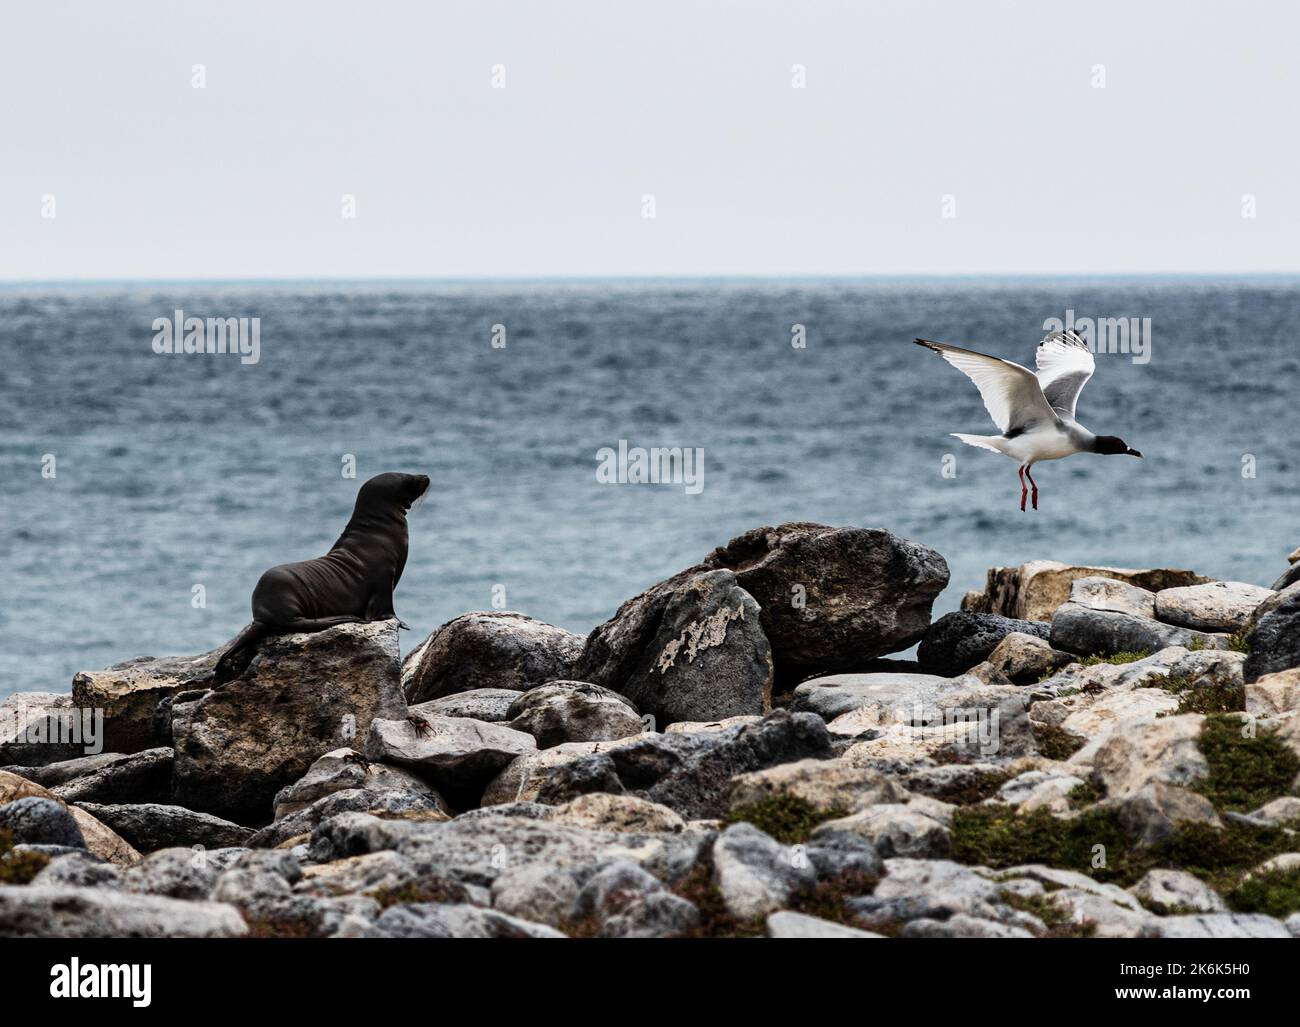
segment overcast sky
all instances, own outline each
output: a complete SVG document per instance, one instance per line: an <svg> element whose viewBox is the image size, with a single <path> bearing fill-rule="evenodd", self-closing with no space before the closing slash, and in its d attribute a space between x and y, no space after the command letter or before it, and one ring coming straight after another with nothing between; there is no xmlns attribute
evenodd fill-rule
<svg viewBox="0 0 1300 1027"><path fill-rule="evenodd" d="M0 53L0 279L936 273L1241 272L1299 270L1300 94L1300 6L1275 3L757 3L750 0L404 3L255 2L26 2L6 4ZM355 218L344 218L344 195L355 196ZM194 65L202 65L207 87L194 89ZM654 196L654 219L642 217L646 195ZM492 88L498 64L506 87Z"/></svg>

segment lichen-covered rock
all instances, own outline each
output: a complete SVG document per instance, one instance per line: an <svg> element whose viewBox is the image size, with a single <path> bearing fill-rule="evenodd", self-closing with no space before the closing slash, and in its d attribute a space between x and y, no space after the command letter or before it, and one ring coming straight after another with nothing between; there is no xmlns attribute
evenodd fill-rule
<svg viewBox="0 0 1300 1027"><path fill-rule="evenodd" d="M508 727L533 735L539 748L547 748L567 742L584 741L611 741L641 733L643 724L632 701L613 691L586 682L556 681L519 694L508 710Z"/></svg>
<svg viewBox="0 0 1300 1027"><path fill-rule="evenodd" d="M1221 823L1212 803L1203 796L1188 789L1169 784L1157 779L1152 779L1140 788L1106 800L1106 805L1114 809L1122 826L1131 840L1140 847L1153 846L1169 840L1182 826L1191 823L1203 824L1217 828Z"/></svg>
<svg viewBox="0 0 1300 1027"><path fill-rule="evenodd" d="M685 570L624 603L612 619L594 630L586 642L579 677L617 690L630 677L659 628L668 599L689 578L703 571L731 570L739 586L759 604L762 630L771 645L777 686L789 687L807 676L853 669L877 656L905 649L919 639L928 625L932 601L947 584L949 569L941 556L929 548L877 529L835 528L806 522L752 529L709 554L700 564Z"/></svg>
<svg viewBox="0 0 1300 1027"><path fill-rule="evenodd" d="M147 855L136 865L127 869L123 875L123 885L132 892L164 896L180 899L207 899L220 871L225 868L205 850L186 847L174 847L157 850Z"/></svg>
<svg viewBox="0 0 1300 1027"><path fill-rule="evenodd" d="M439 821L451 819L450 809L436 792L362 787L329 792L306 806L277 819L248 838L246 845L255 848L280 847L295 841L304 842L321 821L345 812L362 812L390 818Z"/></svg>
<svg viewBox="0 0 1300 1027"><path fill-rule="evenodd" d="M676 833L686 829L686 821L669 807L631 795L600 793L587 793L559 806L549 807L547 819L596 830L643 833L667 832Z"/></svg>
<svg viewBox="0 0 1300 1027"><path fill-rule="evenodd" d="M318 633L277 636L263 640L247 669L221 687L173 705L172 722L175 750L173 801L184 807L246 823L264 823L271 818L274 795L282 788L300 779L321 755L365 737L374 718L402 719L408 714L399 682L397 623L390 621L340 625Z"/></svg>
<svg viewBox="0 0 1300 1027"><path fill-rule="evenodd" d="M820 918L788 910L784 910L769 915L766 921L766 937L771 938L783 938L787 939L802 938L882 938L882 935L862 930Z"/></svg>
<svg viewBox="0 0 1300 1027"><path fill-rule="evenodd" d="M122 873L114 866L86 851L76 851L54 857L30 882L34 886L119 888L123 886Z"/></svg>
<svg viewBox="0 0 1300 1027"><path fill-rule="evenodd" d="M465 904L421 903L390 907L379 916L365 936L384 938L563 938L567 936L552 928L513 917L498 911Z"/></svg>
<svg viewBox="0 0 1300 1027"><path fill-rule="evenodd" d="M404 659L400 680L408 702L413 705L464 692L488 688L526 690L550 681L575 679L574 668L583 648L583 638L520 613L507 611L469 612L441 626Z"/></svg>
<svg viewBox="0 0 1300 1027"><path fill-rule="evenodd" d="M1147 923L1142 932L1142 937L1161 938L1231 939L1242 938L1287 938L1292 937L1285 924L1275 918L1260 914L1230 913L1216 913L1154 918Z"/></svg>
<svg viewBox="0 0 1300 1027"><path fill-rule="evenodd" d="M1046 639L1048 632L1046 626L1036 621L1012 619L993 614L962 611L946 614L929 627L918 649L917 658L923 672L946 677L954 677L985 661L1004 638L1014 632Z"/></svg>
<svg viewBox="0 0 1300 1027"><path fill-rule="evenodd" d="M761 715L770 709L773 667L771 650L760 623L760 607L728 571L718 570L694 574L665 596L656 631L646 640L640 659L631 663L629 675L614 686L660 725L679 721L705 721L744 715Z"/></svg>
<svg viewBox="0 0 1300 1027"><path fill-rule="evenodd" d="M910 722L917 707L932 707L942 695L978 687L982 683L972 678L956 680L938 675L883 672L860 674L839 674L817 678L801 683L794 691L790 708L794 711L810 711L829 721L853 711L862 711L861 727L892 721Z"/></svg>
<svg viewBox="0 0 1300 1027"><path fill-rule="evenodd" d="M1232 633L1243 629L1258 606L1274 594L1272 590L1241 582L1213 581L1204 584L1163 590L1155 597L1155 616L1162 621L1197 630Z"/></svg>
<svg viewBox="0 0 1300 1027"><path fill-rule="evenodd" d="M104 887L31 886L0 886L0 937L49 938L158 938L241 937L248 931L237 910L228 905L212 902L185 901Z"/></svg>
<svg viewBox="0 0 1300 1027"><path fill-rule="evenodd" d="M1081 578L1100 577L1116 580L1151 592L1203 583L1210 580L1185 569L1133 569L1071 565L1049 560L1037 560L1015 567L997 567L988 569L986 589L982 592L969 593L962 603L963 610L998 614L1009 617L1049 622L1057 608L1067 601L1074 581Z"/></svg>
<svg viewBox="0 0 1300 1027"><path fill-rule="evenodd" d="M617 743L571 742L523 754L512 760L485 788L480 800L482 807L535 800L550 778L566 766L584 757L607 750Z"/></svg>
<svg viewBox="0 0 1300 1027"><path fill-rule="evenodd" d="M104 748L111 752L130 753L172 744L170 738L160 735L155 714L161 700L204 683L208 679L225 647L198 656L188 657L139 657L99 671L84 671L75 675L72 685L73 705L80 708L102 710L104 718Z"/></svg>
<svg viewBox="0 0 1300 1027"><path fill-rule="evenodd" d="M103 804L81 803L80 807L113 830L142 853L166 848L200 845L210 849L245 845L253 833L251 829L215 816L168 804Z"/></svg>

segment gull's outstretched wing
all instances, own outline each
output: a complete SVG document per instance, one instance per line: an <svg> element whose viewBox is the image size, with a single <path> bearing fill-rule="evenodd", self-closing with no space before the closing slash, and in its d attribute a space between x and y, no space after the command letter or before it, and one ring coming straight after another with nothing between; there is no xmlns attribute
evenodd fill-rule
<svg viewBox="0 0 1300 1027"><path fill-rule="evenodd" d="M1037 377L1047 401L1059 415L1074 419L1078 395L1094 373L1096 359L1086 343L1074 330L1063 332L1054 332L1045 337L1039 345L1036 354Z"/></svg>
<svg viewBox="0 0 1300 1027"><path fill-rule="evenodd" d="M967 375L978 388L988 413L1003 434L1012 437L1041 423L1055 423L1058 418L1045 396L1034 373L1019 364L958 347L916 338L916 343L938 352L944 359Z"/></svg>

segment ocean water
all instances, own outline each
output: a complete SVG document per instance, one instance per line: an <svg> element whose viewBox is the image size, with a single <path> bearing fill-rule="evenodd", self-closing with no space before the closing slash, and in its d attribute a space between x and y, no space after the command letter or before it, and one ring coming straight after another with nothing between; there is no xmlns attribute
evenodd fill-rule
<svg viewBox="0 0 1300 1027"><path fill-rule="evenodd" d="M430 474L430 496L411 513L411 556L395 598L406 652L435 627L464 611L504 605L583 633L611 615L621 601L752 526L797 520L887 528L940 550L953 574L935 614L954 609L990 566L1043 558L1133 566L1184 565L1209 575L1270 584L1299 540L1297 424L1297 280L964 280L729 281L17 286L0 286L0 474L0 691L69 689L72 674L141 655L200 653L224 643L248 620L251 588L266 567L323 554L343 528L361 480L388 469ZM1151 318L1149 362L1105 352L1078 408L1081 422L1141 449L1147 458L1080 456L1038 467L1042 509L1021 514L1015 464L959 444L946 433L994 431L968 380L910 340L919 335L972 347L1030 364L1046 318L1075 316ZM155 355L152 322L180 308L193 317L260 317L260 362L246 366L230 355ZM703 487L598 483L598 450L630 445L702 448ZM791 347L794 324L806 326L806 348ZM505 348L493 348L494 325L505 326Z"/></svg>

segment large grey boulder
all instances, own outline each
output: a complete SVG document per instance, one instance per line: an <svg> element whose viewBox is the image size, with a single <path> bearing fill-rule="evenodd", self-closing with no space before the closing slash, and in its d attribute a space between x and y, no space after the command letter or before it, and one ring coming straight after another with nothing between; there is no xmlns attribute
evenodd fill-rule
<svg viewBox="0 0 1300 1027"><path fill-rule="evenodd" d="M365 737L375 718L402 719L408 714L399 681L397 622L387 621L341 625L318 633L277 636L264 640L245 671L219 688L173 704L172 723L175 751L173 802L243 823L265 823L271 818L273 798L280 789L300 779L321 755Z"/></svg>
<svg viewBox="0 0 1300 1027"><path fill-rule="evenodd" d="M667 595L655 633L646 640L639 660L634 662L626 679L612 685L661 725L681 721L709 721L744 715L759 715L770 710L773 671L772 652L761 625L759 606L730 571L720 570L692 575Z"/></svg>
<svg viewBox="0 0 1300 1027"><path fill-rule="evenodd" d="M170 738L161 733L156 714L160 701L206 683L225 647L197 656L139 657L99 671L83 671L74 676L72 687L73 705L81 708L102 710L104 718L104 749L126 754L170 744Z"/></svg>
<svg viewBox="0 0 1300 1027"><path fill-rule="evenodd" d="M853 711L864 711L862 723L910 722L917 708L930 708L945 694L968 690L981 684L973 678L956 680L940 675L883 672L860 674L839 674L816 678L802 683L794 690L790 710L812 712L829 721Z"/></svg>
<svg viewBox="0 0 1300 1027"><path fill-rule="evenodd" d="M105 937L138 938L240 937L248 932L242 917L232 906L214 902L185 901L106 888L27 885L0 887L0 937L73 939Z"/></svg>
<svg viewBox="0 0 1300 1027"><path fill-rule="evenodd" d="M925 633L918 649L918 661L923 672L946 677L959 675L986 660L1007 634L1018 633L1047 638L1047 627L1038 621L1012 619L993 614L962 611L947 614L932 624Z"/></svg>
<svg viewBox="0 0 1300 1027"><path fill-rule="evenodd" d="M492 909L486 909L466 904L422 903L390 907L379 916L365 936L381 938L428 938L447 939L470 938L565 938L565 934L544 925L522 920Z"/></svg>
<svg viewBox="0 0 1300 1027"><path fill-rule="evenodd" d="M1052 648L1049 642L1037 635L1019 632L1011 632L1003 637L987 658L987 662L1013 684L1020 685L1035 684L1054 672L1062 669L1075 659L1072 655Z"/></svg>
<svg viewBox="0 0 1300 1027"><path fill-rule="evenodd" d="M519 694L508 710L510 728L533 735L540 749L568 742L589 741L611 741L639 734L644 726L632 701L615 692L586 682L556 681Z"/></svg>
<svg viewBox="0 0 1300 1027"><path fill-rule="evenodd" d="M409 791L427 795L433 795L433 789L419 777L406 769L368 761L357 750L350 748L339 748L323 755L313 763L304 776L276 794L274 813L276 821L301 810L330 794L344 790L362 788L374 791Z"/></svg>
<svg viewBox="0 0 1300 1027"><path fill-rule="evenodd" d="M1186 788L1209 775L1209 766L1199 747L1199 740L1205 718L1198 714L1186 714L1132 724L1110 735L1093 757L1093 776L1111 798L1134 793L1155 781Z"/></svg>
<svg viewBox="0 0 1300 1027"><path fill-rule="evenodd" d="M173 805L149 803L143 804L107 804L79 803L81 808L109 827L143 853L171 847L201 845L207 848L220 848L245 845L253 833L251 829L215 816Z"/></svg>
<svg viewBox="0 0 1300 1027"><path fill-rule="evenodd" d="M1260 914L1230 913L1217 913L1162 917L1150 920L1141 934L1145 938L1162 938L1231 939L1244 938L1290 938L1291 934L1284 923L1276 918Z"/></svg>
<svg viewBox="0 0 1300 1027"><path fill-rule="evenodd" d="M1268 602L1269 611L1256 619L1246 639L1249 649L1244 669L1245 681L1252 682L1264 675L1300 666L1300 584L1293 584Z"/></svg>
<svg viewBox="0 0 1300 1027"><path fill-rule="evenodd" d="M358 812L393 818L440 821L450 819L451 812L440 796L431 789L423 792L404 788L394 789L360 787L342 789L325 794L308 805L277 819L248 838L246 845L255 848L279 847L292 842L305 842L319 823L341 813Z"/></svg>
<svg viewBox="0 0 1300 1027"><path fill-rule="evenodd" d="M752 529L709 554L704 560L625 602L611 620L598 627L587 639L578 677L619 690L632 675L658 632L666 606L675 592L690 578L704 571L730 570L737 584L758 603L762 630L771 645L776 683L787 687L812 674L850 670L875 657L907 648L918 640L928 626L932 601L947 584L949 568L937 552L879 529L835 528L807 522Z"/></svg>
<svg viewBox="0 0 1300 1027"><path fill-rule="evenodd" d="M524 690L555 680L575 679L574 666L582 652L583 638L520 613L507 611L469 612L441 626L404 659L401 674L402 686L409 704L414 705L463 692L488 688Z"/></svg>
<svg viewBox="0 0 1300 1027"><path fill-rule="evenodd" d="M1234 633L1245 628L1256 608L1274 594L1272 590L1242 582L1214 581L1205 584L1167 589L1157 594L1155 600L1155 616L1162 621L1197 630Z"/></svg>
<svg viewBox="0 0 1300 1027"><path fill-rule="evenodd" d="M1168 624L1135 614L1100 609L1071 601L1058 608L1051 621L1050 643L1054 648L1076 654L1110 656L1123 652L1153 652L1174 646L1191 647L1227 648L1227 638L1224 634L1203 632Z"/></svg>

